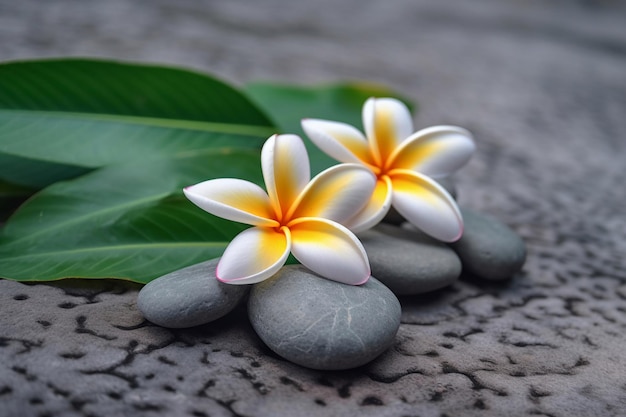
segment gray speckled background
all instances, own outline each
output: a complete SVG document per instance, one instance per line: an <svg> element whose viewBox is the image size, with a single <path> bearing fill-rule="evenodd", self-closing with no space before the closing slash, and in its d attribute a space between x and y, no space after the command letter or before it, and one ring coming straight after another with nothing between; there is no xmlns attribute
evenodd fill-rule
<svg viewBox="0 0 626 417"><path fill-rule="evenodd" d="M475 157L457 176L461 204L499 217L525 238L529 253L525 269L510 282L496 285L467 280L430 295L403 298L403 322L394 347L370 365L348 372L312 372L279 359L266 348L252 331L243 308L213 324L187 330L170 331L145 323L135 307L137 287L114 282L87 283L71 282L31 285L0 280L0 416L353 416L574 416L621 416L626 411L626 187L626 4L618 0L481 0L364 2L356 0L294 2L275 0L250 1L0 0L0 60L50 56L95 56L175 64L209 71L235 83L258 79L302 83L363 79L388 85L421 102L417 127L447 122L472 129L479 147Z"/></svg>

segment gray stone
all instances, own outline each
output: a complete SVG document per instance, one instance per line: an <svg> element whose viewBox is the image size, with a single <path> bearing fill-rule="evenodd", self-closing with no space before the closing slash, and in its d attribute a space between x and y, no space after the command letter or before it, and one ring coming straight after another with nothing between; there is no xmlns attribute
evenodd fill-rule
<svg viewBox="0 0 626 417"><path fill-rule="evenodd" d="M364 246L369 258L373 277L374 276L398 295L412 295L432 291L449 285L457 280L461 273L462 267L459 257L446 245L414 229L410 230L387 224L381 223L374 228L357 235Z"/></svg>
<svg viewBox="0 0 626 417"><path fill-rule="evenodd" d="M146 319L161 326L171 328L184 328L204 324L215 320L227 314L240 303L249 290L249 286L225 284L217 280L215 276L215 271L219 258L190 266L168 274L154 280L145 285L138 294L137 306Z"/></svg>
<svg viewBox="0 0 626 417"><path fill-rule="evenodd" d="M462 209L465 227L463 235L459 241L450 244L462 261L464 270L478 277L490 280L502 280L510 278L516 273L520 271L526 259L526 250L524 242L513 230L493 217L466 209Z"/></svg>
<svg viewBox="0 0 626 417"><path fill-rule="evenodd" d="M382 222L391 224L400 225L406 221L404 217L392 206L387 214L383 219ZM457 197L457 190L454 181L449 177L445 178L441 178L436 180L455 200Z"/></svg>
<svg viewBox="0 0 626 417"><path fill-rule="evenodd" d="M339 370L357 367L373 360L392 344L400 324L401 308L398 300L391 291L374 278L360 286L347 285L321 278L301 265L288 265L272 278L253 286L248 303L249 318L258 335L273 351L290 361L305 367L323 370Z"/></svg>

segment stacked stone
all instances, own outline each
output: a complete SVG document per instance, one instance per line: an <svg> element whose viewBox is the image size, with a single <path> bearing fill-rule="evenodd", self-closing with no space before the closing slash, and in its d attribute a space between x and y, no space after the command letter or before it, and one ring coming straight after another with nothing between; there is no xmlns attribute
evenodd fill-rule
<svg viewBox="0 0 626 417"><path fill-rule="evenodd" d="M249 319L256 332L269 348L286 359L309 368L325 370L338 370L358 367L372 360L392 345L400 324L401 306L396 296L409 296L435 291L453 284L462 276L494 281L509 279L522 269L526 255L524 242L513 230L493 217L467 209L461 209L465 227L461 239L451 244L444 244L424 234L407 223L396 212L391 212L382 224L358 235L368 255L372 276L365 285L351 286L322 278L300 265L286 265L275 276L258 284L243 286L220 283L214 275L219 258L191 266L153 280L139 292L138 307L148 320L158 325L171 328L184 328L208 323L226 315L246 299ZM452 183L444 182L451 195L456 196Z"/></svg>

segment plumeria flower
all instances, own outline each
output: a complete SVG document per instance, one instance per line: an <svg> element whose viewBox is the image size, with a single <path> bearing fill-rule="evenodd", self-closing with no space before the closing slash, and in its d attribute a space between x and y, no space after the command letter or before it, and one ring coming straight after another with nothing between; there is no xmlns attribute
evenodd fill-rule
<svg viewBox="0 0 626 417"><path fill-rule="evenodd" d="M463 128L452 126L435 126L414 132L410 112L402 102L389 98L369 98L364 105L362 113L365 135L354 127L344 123L315 119L303 119L302 127L312 141L321 149L333 158L345 163L359 163L371 170L377 177L377 184L369 202L360 212L344 224L356 232L368 229L378 223L387 213L392 205L408 221L426 233L442 241L451 242L459 239L463 231L463 220L457 204L445 189L432 179L446 177L468 161L475 147L471 134Z"/></svg>
<svg viewBox="0 0 626 417"><path fill-rule="evenodd" d="M376 178L369 170L358 164L339 164L324 171L311 180L308 154L300 137L293 135L274 135L267 140L262 149L261 156L262 172L267 192L256 184L239 179L226 178L210 180L185 188L184 193L193 203L208 212L220 217L254 226L245 230L236 236L227 247L217 266L216 276L220 281L233 284L253 284L271 277L284 265L290 253L303 265L323 277L348 284L359 285L367 281L370 275L369 261L361 243L351 231L340 223L348 219L365 206L376 185Z"/></svg>

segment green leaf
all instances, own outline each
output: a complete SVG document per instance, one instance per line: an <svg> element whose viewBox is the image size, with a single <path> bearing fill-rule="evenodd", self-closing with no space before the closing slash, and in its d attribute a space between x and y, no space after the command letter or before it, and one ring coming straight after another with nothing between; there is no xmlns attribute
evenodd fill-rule
<svg viewBox="0 0 626 417"><path fill-rule="evenodd" d="M0 202L26 198L33 190L54 183L32 197L7 221L0 233L0 277L23 281L42 281L73 277L96 278L118 278L144 282L185 266L219 256L233 237L246 227L205 213L185 199L181 190L183 186L218 177L236 177L262 184L259 149L267 137L279 130L301 134L307 143L314 173L335 163L310 144L300 129L300 118L315 117L341 121L360 127L361 106L369 96L397 96L386 89L362 84L303 87L251 84L246 87L247 95L209 76L179 69L84 59L0 63Z"/></svg>
<svg viewBox="0 0 626 417"><path fill-rule="evenodd" d="M78 59L66 59L4 63L0 65L0 155L24 159L32 165L42 161L50 166L32 171L45 172L51 165L62 171L68 167L94 168L116 163L144 160L149 158L172 157L195 151L225 147L260 148L264 140L276 131L273 125L261 111L244 95L235 89L209 76L186 70L106 61ZM15 176L8 165L0 164L0 178L13 181ZM47 177L33 174L21 183L34 184L46 183ZM48 183L64 177L55 175Z"/></svg>
<svg viewBox="0 0 626 417"><path fill-rule="evenodd" d="M300 135L305 141L311 162L312 173L316 173L338 163L321 151L309 140L301 129L300 122L302 118L317 118L343 122L354 126L362 130L361 110L364 103L369 97L395 97L406 103L410 109L414 107L408 100L385 87L373 84L359 83L334 84L323 86L307 87L256 82L245 85L244 90L273 120L283 133L294 133Z"/></svg>
<svg viewBox="0 0 626 417"><path fill-rule="evenodd" d="M0 236L0 277L23 281L54 280L69 277L96 278L122 278L144 283L168 272L221 255L229 241L246 226L221 219L206 213L189 202L182 194L182 187L216 177L237 177L261 183L260 154L256 151L220 149L205 151L201 154L160 161L157 165L150 162L128 164L103 168L76 179L55 184L38 193L28 201L10 218Z"/></svg>

